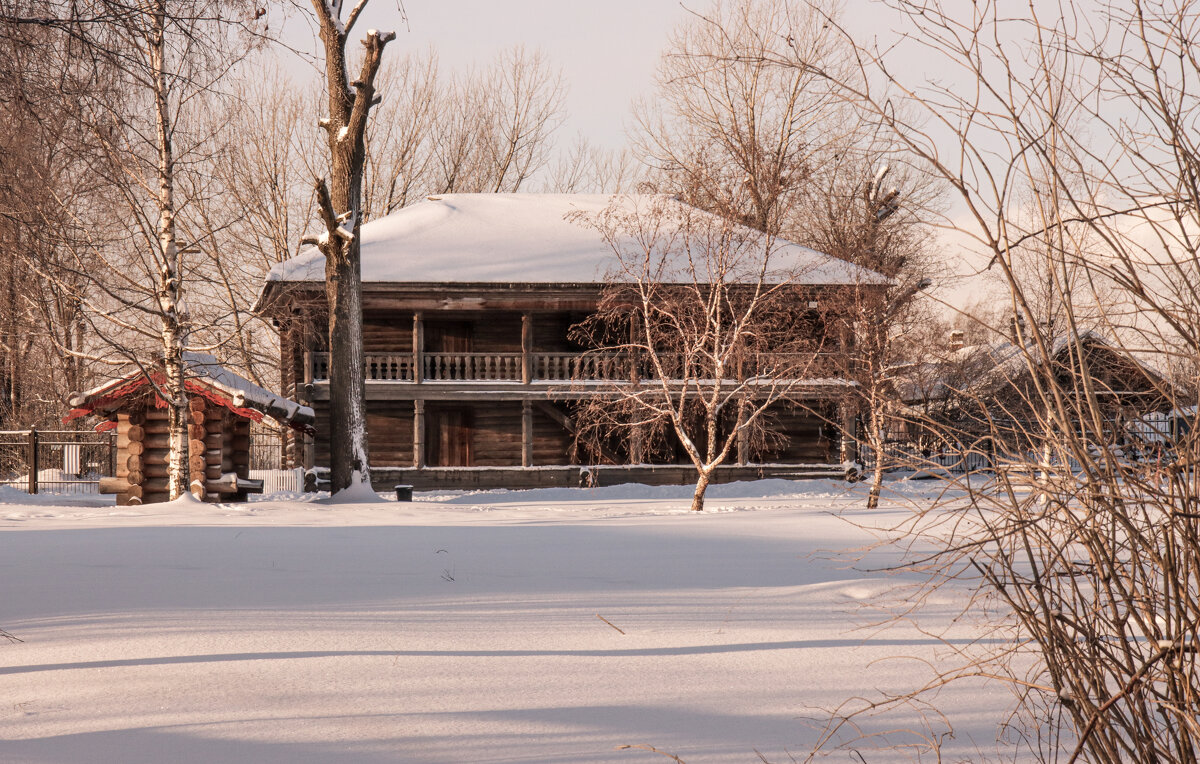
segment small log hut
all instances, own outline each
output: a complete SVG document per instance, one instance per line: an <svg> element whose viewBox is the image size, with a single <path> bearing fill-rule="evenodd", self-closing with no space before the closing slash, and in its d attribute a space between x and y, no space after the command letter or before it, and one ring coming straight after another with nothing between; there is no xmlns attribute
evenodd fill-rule
<svg viewBox="0 0 1200 764"><path fill-rule="evenodd" d="M262 492L262 481L249 480L251 424L268 416L282 424L305 433L312 434L313 410L275 395L217 364L211 357L189 353L185 386L189 396L189 481L193 495L204 501L245 501L248 494ZM105 419L94 428L98 431L117 430L116 475L100 480L100 494L116 494L118 505L133 505L168 501L169 442L168 407L156 389L164 380L159 370L132 374L70 398L73 408L63 422L90 415Z"/></svg>

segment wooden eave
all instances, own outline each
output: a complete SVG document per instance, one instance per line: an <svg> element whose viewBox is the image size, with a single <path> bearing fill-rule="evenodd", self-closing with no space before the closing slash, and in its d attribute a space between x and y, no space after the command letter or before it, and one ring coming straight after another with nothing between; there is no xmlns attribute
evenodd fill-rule
<svg viewBox="0 0 1200 764"><path fill-rule="evenodd" d="M482 311L487 310L525 312L590 312L596 310L602 291L610 284L593 282L583 283L541 283L519 282L495 283L417 282L365 282L363 286L363 311ZM285 316L298 303L322 307L326 299L324 282L309 281L299 282L272 281L267 283L256 306L257 312L268 317ZM816 285L796 284L814 297L823 291L840 289L846 285ZM884 285L861 285L865 288L884 289Z"/></svg>

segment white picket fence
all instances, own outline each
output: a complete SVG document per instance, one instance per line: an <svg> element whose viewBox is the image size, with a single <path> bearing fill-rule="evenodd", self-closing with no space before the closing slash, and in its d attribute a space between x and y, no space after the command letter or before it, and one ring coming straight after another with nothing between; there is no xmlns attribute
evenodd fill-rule
<svg viewBox="0 0 1200 764"><path fill-rule="evenodd" d="M281 492L302 492L304 488L304 476L305 470L301 467L291 469L275 469L249 470L249 479L263 480L263 495Z"/></svg>

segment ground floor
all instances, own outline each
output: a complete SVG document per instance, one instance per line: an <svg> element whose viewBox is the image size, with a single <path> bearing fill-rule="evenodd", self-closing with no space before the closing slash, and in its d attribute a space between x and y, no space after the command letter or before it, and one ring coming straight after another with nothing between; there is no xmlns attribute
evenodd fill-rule
<svg viewBox="0 0 1200 764"><path fill-rule="evenodd" d="M583 437L581 423L582 401L529 397L495 398L454 398L368 399L367 427L373 481L380 491L402 483L424 488L532 487L640 482L654 484L686 483L696 478L691 459L670 427L649 432L617 427L603 438ZM718 479L735 480L803 474L834 474L845 459L845 424L848 418L845 405L834 399L782 404L772 408L763 431L753 438L740 438ZM329 464L329 425L327 401L315 401L317 436L305 440L295 439L288 453L293 465L319 469Z"/></svg>

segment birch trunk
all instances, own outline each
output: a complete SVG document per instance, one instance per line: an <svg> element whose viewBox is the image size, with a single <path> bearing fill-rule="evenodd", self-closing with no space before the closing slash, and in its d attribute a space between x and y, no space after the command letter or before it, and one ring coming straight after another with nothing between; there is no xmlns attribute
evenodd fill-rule
<svg viewBox="0 0 1200 764"><path fill-rule="evenodd" d="M868 443L873 452L874 464L866 509L875 509L878 505L884 479L886 454L877 403L873 399L869 419Z"/></svg>
<svg viewBox="0 0 1200 764"><path fill-rule="evenodd" d="M182 263L176 240L174 194L174 158L171 137L172 131L169 107L170 88L167 73L165 30L167 17L165 0L157 0L154 7L148 44L153 80L158 168L158 195L159 219L157 228L161 257L157 295L160 311L165 381L162 390L169 408L169 450L168 483L171 500L178 498L188 491L189 465L189 448L187 428L188 403L185 386L184 350L186 335L182 310Z"/></svg>

